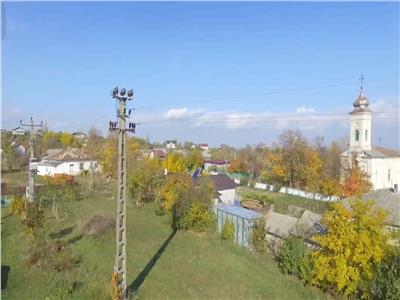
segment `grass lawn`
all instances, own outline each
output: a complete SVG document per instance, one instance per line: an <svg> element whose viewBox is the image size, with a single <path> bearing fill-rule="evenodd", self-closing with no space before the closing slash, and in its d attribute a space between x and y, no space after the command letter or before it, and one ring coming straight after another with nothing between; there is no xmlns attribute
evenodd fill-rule
<svg viewBox="0 0 400 300"><path fill-rule="evenodd" d="M248 198L255 199L263 201L267 198L272 200L274 204L274 209L276 212L285 214L289 213L288 205L293 205L301 207L319 214L323 214L329 207L329 202L320 201L281 193L270 192L258 189L245 187L239 187L239 196L244 199Z"/></svg>
<svg viewBox="0 0 400 300"><path fill-rule="evenodd" d="M323 299L327 297L318 289L303 286L301 282L294 277L282 275L270 256L257 257L245 249L233 244L221 242L216 234L212 232L200 235L178 231L175 235L171 235L168 217L159 217L154 214L155 206L151 203L140 209L128 203L127 225L128 283L135 282L135 286L139 287L133 298L140 299ZM88 199L66 202L60 208L61 220L56 220L48 215L46 226L46 234L59 233L61 241L65 242L67 248L80 259L79 265L71 271L60 273L53 271L43 271L35 267L27 268L25 263L27 244L18 216L9 216L9 208L2 209L1 247L2 251L2 266L9 266L10 270L6 289L1 292L2 299L55 299L55 283L63 277L78 282L78 288L63 299L110 299L110 284L114 261L114 231L112 230L99 237L82 235L82 226L89 217L97 213L113 216L115 205L109 194L99 194ZM152 260L153 256L158 253L158 260Z"/></svg>

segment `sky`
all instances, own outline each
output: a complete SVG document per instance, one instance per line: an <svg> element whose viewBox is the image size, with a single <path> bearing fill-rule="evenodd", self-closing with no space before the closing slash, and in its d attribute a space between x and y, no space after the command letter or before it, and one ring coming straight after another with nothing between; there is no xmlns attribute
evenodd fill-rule
<svg viewBox="0 0 400 300"><path fill-rule="evenodd" d="M279 134L288 129L300 129L309 140L322 135L327 143L346 136L349 130L349 113L360 89L359 76L365 74L364 89L373 112L372 138L374 144L399 149L399 3L349 3L296 3L274 2L232 3L216 2L111 2L36 2L2 2L2 128L14 128L31 116L37 121L46 121L50 130L85 131L94 126L107 135L108 120L115 120L116 104L109 92L116 86L135 89L135 99L128 103L128 108L135 108L131 115L131 121L139 123L136 135L154 142L172 139L213 145L228 144L237 147L262 143L270 144L277 142Z"/></svg>

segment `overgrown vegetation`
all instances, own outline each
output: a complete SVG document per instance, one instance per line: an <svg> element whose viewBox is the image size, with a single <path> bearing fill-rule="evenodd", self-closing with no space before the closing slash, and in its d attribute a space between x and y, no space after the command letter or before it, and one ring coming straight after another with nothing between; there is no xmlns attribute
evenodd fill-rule
<svg viewBox="0 0 400 300"><path fill-rule="evenodd" d="M265 218L261 218L261 219L256 221L253 226L251 233L251 243L254 250L258 253L264 253L266 249L266 236L267 232L266 227L266 222Z"/></svg>
<svg viewBox="0 0 400 300"><path fill-rule="evenodd" d="M307 247L303 238L298 236L293 235L289 235L288 239L285 239L281 246L279 250L279 264L282 270L286 274L290 274L298 277L304 282L309 282L312 276L312 262L310 252Z"/></svg>
<svg viewBox="0 0 400 300"><path fill-rule="evenodd" d="M400 299L400 247L396 246L391 253L389 253L385 259L378 264L370 289L371 294L373 299L384 299L391 300Z"/></svg>
<svg viewBox="0 0 400 300"><path fill-rule="evenodd" d="M363 297L368 295L369 284L373 278L375 269L380 262L384 259L388 246L387 242L388 236L384 228L384 224L387 213L376 207L372 208L373 201L366 202L358 200L352 203L352 211L347 210L341 203L336 203L332 204L331 209L323 216L322 223L327 229L327 234L315 236L314 240L320 245L320 249L313 253L314 269L314 274L313 283L325 289L333 289L339 294L349 296L358 293Z"/></svg>
<svg viewBox="0 0 400 300"><path fill-rule="evenodd" d="M226 218L222 228L221 233L220 235L222 240L231 241L233 241L234 237L235 230L233 222L228 218Z"/></svg>

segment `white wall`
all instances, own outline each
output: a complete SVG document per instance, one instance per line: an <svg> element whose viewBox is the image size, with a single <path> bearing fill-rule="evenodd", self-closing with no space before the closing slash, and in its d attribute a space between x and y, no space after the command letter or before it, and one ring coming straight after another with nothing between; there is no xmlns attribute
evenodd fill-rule
<svg viewBox="0 0 400 300"><path fill-rule="evenodd" d="M38 172L37 174L41 176L53 176L56 174L63 174L75 176L80 174L83 171L90 171L93 167L93 171L99 171L98 164L96 161L77 161L75 162L64 162L56 166L51 166L38 163L38 164L37 168ZM81 170L81 164L83 164L83 170ZM91 165L92 162L92 166Z"/></svg>
<svg viewBox="0 0 400 300"><path fill-rule="evenodd" d="M373 185L373 189L393 188L395 183L400 187L400 158L394 157L392 158L380 158L364 160L365 162L366 170L364 169L368 174ZM390 179L388 175L390 169Z"/></svg>
<svg viewBox="0 0 400 300"><path fill-rule="evenodd" d="M364 112L363 113L359 113L351 115L350 134L350 144L349 151L371 150L371 112ZM357 142L355 139L355 130L359 130L359 139ZM365 139L365 131L368 130L367 139Z"/></svg>
<svg viewBox="0 0 400 300"><path fill-rule="evenodd" d="M220 196L221 201L226 205L233 205L236 194L236 189L230 189L226 190L218 191L221 195Z"/></svg>

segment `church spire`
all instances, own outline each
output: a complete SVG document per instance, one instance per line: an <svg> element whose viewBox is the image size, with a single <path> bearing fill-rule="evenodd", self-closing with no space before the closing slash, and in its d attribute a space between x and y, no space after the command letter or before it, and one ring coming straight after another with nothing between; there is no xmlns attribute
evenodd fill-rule
<svg viewBox="0 0 400 300"><path fill-rule="evenodd" d="M362 74L359 80L360 80L360 93L357 99L353 102L353 106L354 108L352 112L350 113L366 112L370 112L369 107L368 109L369 103L369 101L367 97L365 96L364 91L364 82L365 78Z"/></svg>

